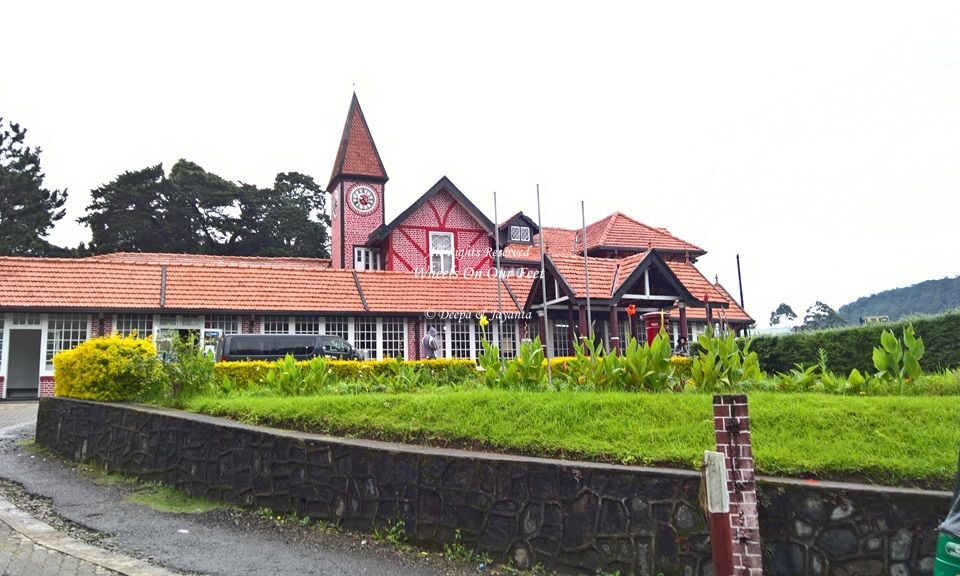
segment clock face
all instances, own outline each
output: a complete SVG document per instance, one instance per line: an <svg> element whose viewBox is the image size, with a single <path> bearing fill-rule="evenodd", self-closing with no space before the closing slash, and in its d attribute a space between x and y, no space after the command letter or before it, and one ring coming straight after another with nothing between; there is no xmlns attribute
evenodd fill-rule
<svg viewBox="0 0 960 576"><path fill-rule="evenodd" d="M375 191L365 186L356 186L350 193L350 204L353 209L360 213L369 213L377 206L377 195Z"/></svg>
<svg viewBox="0 0 960 576"><path fill-rule="evenodd" d="M333 217L337 217L339 214L339 208L340 192L339 190L335 190L332 196L331 212Z"/></svg>

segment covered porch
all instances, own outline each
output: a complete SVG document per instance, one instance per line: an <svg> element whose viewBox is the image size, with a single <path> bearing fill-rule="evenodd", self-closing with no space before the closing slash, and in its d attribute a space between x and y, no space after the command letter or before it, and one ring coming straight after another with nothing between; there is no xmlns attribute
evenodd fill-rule
<svg viewBox="0 0 960 576"><path fill-rule="evenodd" d="M625 349L631 337L641 341L656 334L662 325L666 327L672 346L682 337L690 340L693 332L702 333L729 304L716 297L699 298L684 284L667 263L655 250L619 259L570 257L546 256L544 277L534 281L524 307L536 317L536 336L540 334L550 356L568 356L574 353L573 343L592 334L602 341L607 352ZM692 309L700 322L691 322L687 315Z"/></svg>

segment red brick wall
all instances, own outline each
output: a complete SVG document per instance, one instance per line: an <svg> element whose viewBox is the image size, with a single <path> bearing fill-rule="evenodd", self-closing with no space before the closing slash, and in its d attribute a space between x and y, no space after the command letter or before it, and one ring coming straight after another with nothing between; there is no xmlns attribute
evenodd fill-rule
<svg viewBox="0 0 960 576"><path fill-rule="evenodd" d="M375 183L357 182L348 180L337 185L336 190L340 190L340 199L341 207L339 211L331 220L331 228L332 268L341 268L352 269L354 262L353 252L354 246L366 244L370 233L384 223L384 209L383 200L384 184ZM357 212L350 206L349 197L352 190L358 186L363 186L373 189L378 195L376 207L369 214L361 214ZM342 245L340 229L342 225L344 232ZM338 217L343 214L343 221Z"/></svg>
<svg viewBox="0 0 960 576"><path fill-rule="evenodd" d="M54 376L40 376L39 396L44 397L50 397L54 396Z"/></svg>
<svg viewBox="0 0 960 576"><path fill-rule="evenodd" d="M407 360L413 360L417 359L418 348L421 335L418 335L416 328L416 319L412 318L407 318ZM420 325L421 333L422 331L422 321Z"/></svg>
<svg viewBox="0 0 960 576"><path fill-rule="evenodd" d="M746 395L716 395L714 399L714 423L717 451L725 455L725 463L727 467L734 574L738 576L762 576L762 556L760 544L757 498L748 408Z"/></svg>
<svg viewBox="0 0 960 576"><path fill-rule="evenodd" d="M469 269L484 272L492 268L491 252L492 240L481 226L445 189L437 194L412 214L393 231L388 242L389 248L386 269L400 271L429 270L429 231L454 232L454 248L456 257L455 270L460 274Z"/></svg>
<svg viewBox="0 0 960 576"><path fill-rule="evenodd" d="M342 268L341 252L340 221L341 207L337 205L337 210L333 210L333 199L335 196L339 199L337 204L342 203L342 184L338 183L332 192L329 200L331 208L331 267L337 269Z"/></svg>

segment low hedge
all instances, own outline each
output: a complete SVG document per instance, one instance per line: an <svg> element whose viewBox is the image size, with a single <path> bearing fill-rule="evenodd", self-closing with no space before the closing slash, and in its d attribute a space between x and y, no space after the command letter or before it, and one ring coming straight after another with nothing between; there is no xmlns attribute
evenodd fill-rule
<svg viewBox="0 0 960 576"><path fill-rule="evenodd" d="M912 324L918 337L923 339L926 351L920 365L927 373L960 367L960 313L949 313L943 315L918 318L893 324L877 324L810 332L796 332L782 335L757 337L752 340L751 350L757 353L762 370L768 373L788 372L798 364L809 366L818 362L818 349L822 348L826 351L828 369L838 373L847 374L854 369L864 372L875 372L871 353L874 347L879 346L881 333L885 330L892 330L898 338L902 338L903 328L908 324Z"/></svg>
<svg viewBox="0 0 960 576"><path fill-rule="evenodd" d="M264 377L276 363L264 361L236 361L234 362L218 362L214 367L214 377L218 382L225 376L229 377L234 386L240 390L261 385ZM438 384L459 383L471 378L476 378L476 363L468 359L431 359L427 360L402 361L402 365L410 365L430 371ZM397 364L397 360L382 360L353 361L345 360L327 360L326 365L336 378L345 382L363 381L369 375L389 374ZM308 365L308 360L296 363L302 368Z"/></svg>
<svg viewBox="0 0 960 576"><path fill-rule="evenodd" d="M121 401L142 398L156 391L163 382L163 370L154 345L151 339L113 335L89 340L71 349L56 354L53 359L56 377L54 391L57 396L99 401Z"/></svg>

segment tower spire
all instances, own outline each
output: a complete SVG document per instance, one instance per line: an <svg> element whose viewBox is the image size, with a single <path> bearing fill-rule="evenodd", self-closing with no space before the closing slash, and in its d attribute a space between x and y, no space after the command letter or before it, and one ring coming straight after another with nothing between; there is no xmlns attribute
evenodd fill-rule
<svg viewBox="0 0 960 576"><path fill-rule="evenodd" d="M332 190L338 181L345 177L351 177L383 183L387 181L388 177L364 116L357 97L354 92L351 102L329 183L328 189Z"/></svg>

